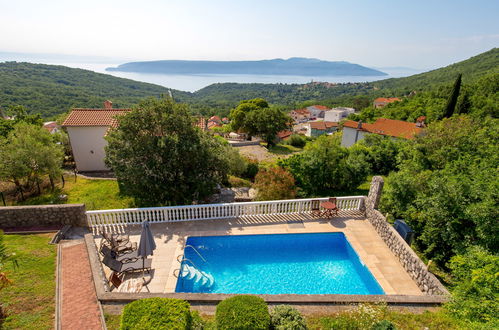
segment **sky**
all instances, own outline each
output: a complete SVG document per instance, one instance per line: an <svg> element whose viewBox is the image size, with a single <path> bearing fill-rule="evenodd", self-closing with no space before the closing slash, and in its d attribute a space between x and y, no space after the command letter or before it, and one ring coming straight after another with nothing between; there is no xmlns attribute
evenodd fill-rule
<svg viewBox="0 0 499 330"><path fill-rule="evenodd" d="M400 66L421 69L435 68L466 59L499 45L499 0L421 0L417 1L357 0L328 1L268 0L227 1L219 0L132 0L62 0L0 0L0 52L56 54L127 61L172 59L197 60L250 60L297 57L308 57L334 61L345 61L378 68Z"/></svg>

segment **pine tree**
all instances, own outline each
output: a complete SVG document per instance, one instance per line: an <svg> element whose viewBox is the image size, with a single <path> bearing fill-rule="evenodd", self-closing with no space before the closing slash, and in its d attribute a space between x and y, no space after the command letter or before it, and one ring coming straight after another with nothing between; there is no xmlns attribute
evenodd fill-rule
<svg viewBox="0 0 499 330"><path fill-rule="evenodd" d="M444 118L448 118L451 117L455 110L460 90L462 74L459 74L455 82L451 93L448 100L444 113Z"/></svg>
<svg viewBox="0 0 499 330"><path fill-rule="evenodd" d="M459 103L457 107L457 113L460 114L468 114L471 108L471 101L469 97L469 92L467 91L466 90L463 94L462 98Z"/></svg>

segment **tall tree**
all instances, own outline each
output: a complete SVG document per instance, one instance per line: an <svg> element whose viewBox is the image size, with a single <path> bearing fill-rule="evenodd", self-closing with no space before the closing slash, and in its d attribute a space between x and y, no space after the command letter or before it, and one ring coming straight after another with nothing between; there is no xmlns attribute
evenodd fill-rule
<svg viewBox="0 0 499 330"><path fill-rule="evenodd" d="M466 90L463 94L461 99L457 106L457 114L468 114L470 111L472 105L471 102L469 95L469 91Z"/></svg>
<svg viewBox="0 0 499 330"><path fill-rule="evenodd" d="M452 90L445 108L444 114L444 118L450 118L454 112L456 107L457 102L459 95L461 85L462 75L463 74L458 74L458 76L455 81Z"/></svg>
<svg viewBox="0 0 499 330"><path fill-rule="evenodd" d="M119 126L110 132L107 137L108 145L106 149L106 163L115 173L122 193L133 197L139 206L146 206L187 204L195 200L201 199L211 194L216 186L226 179L228 168L228 163L225 157L222 144L211 136L194 126L186 105L176 103L170 99L158 99L150 98L144 100L129 113L118 118Z"/></svg>

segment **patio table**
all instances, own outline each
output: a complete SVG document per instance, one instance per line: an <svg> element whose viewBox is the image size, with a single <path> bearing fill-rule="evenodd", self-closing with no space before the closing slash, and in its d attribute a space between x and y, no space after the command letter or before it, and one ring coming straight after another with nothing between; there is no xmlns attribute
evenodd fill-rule
<svg viewBox="0 0 499 330"><path fill-rule="evenodd" d="M321 205L325 210L323 213L323 215L327 217L328 219L334 217L332 216L337 215L338 209L335 203L329 202L331 201L325 201L327 202L322 202Z"/></svg>

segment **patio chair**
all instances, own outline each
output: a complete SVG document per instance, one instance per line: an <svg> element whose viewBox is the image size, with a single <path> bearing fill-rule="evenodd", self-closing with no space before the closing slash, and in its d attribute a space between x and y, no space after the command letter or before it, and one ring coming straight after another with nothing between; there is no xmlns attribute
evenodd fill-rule
<svg viewBox="0 0 499 330"><path fill-rule="evenodd" d="M100 252L102 256L110 255L113 258L119 261L124 262L131 262L135 261L138 257L138 251L136 250L128 250L120 253L111 249L108 245L104 244L100 246Z"/></svg>
<svg viewBox="0 0 499 330"><path fill-rule="evenodd" d="M329 202L334 204L335 207L333 209L329 210L331 214L331 216L336 215L337 217L339 209L337 206L337 198L335 197L330 197L329 200Z"/></svg>
<svg viewBox="0 0 499 330"><path fill-rule="evenodd" d="M107 245L114 251L118 254L136 250L137 248L137 243L133 242L130 242L128 235L109 234L102 231L100 231L102 238L100 244L100 250L105 245Z"/></svg>
<svg viewBox="0 0 499 330"><path fill-rule="evenodd" d="M126 273L129 273L138 271L142 271L147 270L148 274L151 269L152 259L138 259L133 262L125 262L125 263L115 259L110 255L106 255L103 259L102 263L108 267L119 275Z"/></svg>
<svg viewBox="0 0 499 330"><path fill-rule="evenodd" d="M311 203L311 215L314 216L321 216L322 214L322 212L320 206L320 201L318 200L312 200Z"/></svg>

